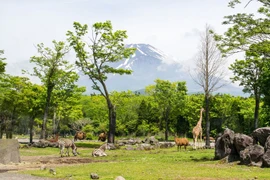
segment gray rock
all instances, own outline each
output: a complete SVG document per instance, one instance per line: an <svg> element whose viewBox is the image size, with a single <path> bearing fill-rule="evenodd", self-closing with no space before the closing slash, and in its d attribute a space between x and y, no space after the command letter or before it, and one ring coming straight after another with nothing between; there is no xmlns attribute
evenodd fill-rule
<svg viewBox="0 0 270 180"><path fill-rule="evenodd" d="M240 162L241 164L250 165L261 166L262 164L262 156L263 156L265 152L263 147L259 145L255 144L256 145L251 145L245 148L244 150L240 151Z"/></svg>
<svg viewBox="0 0 270 180"><path fill-rule="evenodd" d="M21 162L19 150L20 146L18 140L16 139L0 139L0 163L4 164L11 163L17 163Z"/></svg>
<svg viewBox="0 0 270 180"><path fill-rule="evenodd" d="M264 148L265 148L265 151L270 150L270 136L268 136L268 138L266 140Z"/></svg>
<svg viewBox="0 0 270 180"><path fill-rule="evenodd" d="M265 146L265 143L267 139L270 134L270 127L261 127L263 128L259 128L255 130L251 133L251 136L254 140L254 144L257 144L259 141L259 143L261 146Z"/></svg>
<svg viewBox="0 0 270 180"><path fill-rule="evenodd" d="M121 176L118 176L114 179L117 180L125 180L125 178Z"/></svg>
<svg viewBox="0 0 270 180"><path fill-rule="evenodd" d="M230 130L231 129L226 129L222 135L218 137L217 137L215 145L215 159L220 160L218 159L222 159L226 157L227 157L228 161L231 162L238 158L239 156L233 144L234 136L234 131Z"/></svg>
<svg viewBox="0 0 270 180"><path fill-rule="evenodd" d="M176 145L175 144L174 142L159 142L159 147L162 148L170 148Z"/></svg>
<svg viewBox="0 0 270 180"><path fill-rule="evenodd" d="M156 136L150 136L152 137L148 137L143 141L141 142L148 144L154 145L158 143L159 141L154 137Z"/></svg>
<svg viewBox="0 0 270 180"><path fill-rule="evenodd" d="M99 178L98 174L94 173L91 173L90 176L91 179L99 179Z"/></svg>
<svg viewBox="0 0 270 180"><path fill-rule="evenodd" d="M110 143L106 144L108 145L108 147L109 150L113 150L117 149L117 148L114 143Z"/></svg>
<svg viewBox="0 0 270 180"><path fill-rule="evenodd" d="M234 136L233 143L236 149L238 154L240 154L240 151L244 150L247 147L253 144L253 139L251 137L244 134L236 133Z"/></svg>
<svg viewBox="0 0 270 180"><path fill-rule="evenodd" d="M48 168L44 165L41 165L40 170L46 170Z"/></svg>
<svg viewBox="0 0 270 180"><path fill-rule="evenodd" d="M262 157L262 167L270 167L270 150L267 150Z"/></svg>
<svg viewBox="0 0 270 180"><path fill-rule="evenodd" d="M131 145L126 145L125 149L128 150L134 150L134 147Z"/></svg>
<svg viewBox="0 0 270 180"><path fill-rule="evenodd" d="M50 168L49 171L51 174L56 175L56 170L54 168Z"/></svg>

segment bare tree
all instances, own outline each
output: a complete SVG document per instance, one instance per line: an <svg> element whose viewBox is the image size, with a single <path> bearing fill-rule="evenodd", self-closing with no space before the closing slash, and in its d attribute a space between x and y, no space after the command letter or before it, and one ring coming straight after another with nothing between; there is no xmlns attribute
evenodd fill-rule
<svg viewBox="0 0 270 180"><path fill-rule="evenodd" d="M194 71L191 75L192 79L201 87L202 87L204 92L205 98L206 132L206 148L210 148L210 139L209 141L210 133L210 127L209 112L210 96L213 92L217 90L223 86L226 85L226 81L224 80L226 73L225 68L225 62L226 62L217 46L213 36L210 32L211 29L209 25L206 25L205 30L201 35L200 45L199 48L198 53L195 60L196 62Z"/></svg>

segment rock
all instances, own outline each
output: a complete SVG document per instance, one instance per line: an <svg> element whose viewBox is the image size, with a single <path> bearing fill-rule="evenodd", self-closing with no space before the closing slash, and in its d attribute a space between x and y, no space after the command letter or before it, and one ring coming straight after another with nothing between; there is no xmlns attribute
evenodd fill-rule
<svg viewBox="0 0 270 180"><path fill-rule="evenodd" d="M264 148L265 148L265 151L270 150L270 136L268 136L268 138L266 140Z"/></svg>
<svg viewBox="0 0 270 180"><path fill-rule="evenodd" d="M46 170L48 168L44 165L41 165L40 170Z"/></svg>
<svg viewBox="0 0 270 180"><path fill-rule="evenodd" d="M176 145L175 144L174 142L159 142L159 147L162 148L170 148Z"/></svg>
<svg viewBox="0 0 270 180"><path fill-rule="evenodd" d="M118 176L114 179L117 180L125 180L125 178L121 176Z"/></svg>
<svg viewBox="0 0 270 180"><path fill-rule="evenodd" d="M148 144L154 145L158 143L159 141L154 137L156 136L150 136L152 137L148 137L143 141L141 142Z"/></svg>
<svg viewBox="0 0 270 180"><path fill-rule="evenodd" d="M153 145L144 143L143 144L139 144L137 148L137 150L154 150L155 149Z"/></svg>
<svg viewBox="0 0 270 180"><path fill-rule="evenodd" d="M262 167L270 167L270 150L267 150L262 157Z"/></svg>
<svg viewBox="0 0 270 180"><path fill-rule="evenodd" d="M91 179L99 179L99 178L98 174L94 173L91 173L90 176Z"/></svg>
<svg viewBox="0 0 270 180"><path fill-rule="evenodd" d="M17 163L21 162L19 150L20 146L18 140L16 139L0 139L0 163L4 164L11 163Z"/></svg>
<svg viewBox="0 0 270 180"><path fill-rule="evenodd" d="M244 134L236 133L234 136L234 138L233 143L236 149L238 154L240 155L240 151L244 150L247 147L253 144L253 139L251 137Z"/></svg>
<svg viewBox="0 0 270 180"><path fill-rule="evenodd" d="M262 164L262 157L264 153L265 152L263 147L259 145L255 144L256 145L251 145L245 148L244 150L240 151L240 163L246 165L250 165L261 166Z"/></svg>
<svg viewBox="0 0 270 180"><path fill-rule="evenodd" d="M126 145L125 149L128 150L134 150L133 146L131 145Z"/></svg>
<svg viewBox="0 0 270 180"><path fill-rule="evenodd" d="M56 175L56 170L54 168L50 168L49 171L51 174Z"/></svg>
<svg viewBox="0 0 270 180"><path fill-rule="evenodd" d="M222 159L226 157L227 157L229 163L237 159L237 157L239 157L235 148L233 144L234 136L234 131L230 130L231 129L226 129L224 132L222 136L217 137L215 145L215 156L214 158L218 160Z"/></svg>
<svg viewBox="0 0 270 180"><path fill-rule="evenodd" d="M117 148L114 143L107 143L108 147L109 150L113 150L117 149Z"/></svg>
<svg viewBox="0 0 270 180"><path fill-rule="evenodd" d="M257 144L259 142L260 145L264 147L265 145L265 143L267 139L270 134L270 127L261 127L263 128L258 128L251 133L251 136L254 140L254 144Z"/></svg>

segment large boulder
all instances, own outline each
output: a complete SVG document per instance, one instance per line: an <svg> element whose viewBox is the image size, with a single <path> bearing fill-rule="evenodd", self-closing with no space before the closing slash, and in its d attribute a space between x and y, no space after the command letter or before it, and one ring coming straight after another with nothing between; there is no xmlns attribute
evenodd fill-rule
<svg viewBox="0 0 270 180"><path fill-rule="evenodd" d="M267 138L264 146L265 150L265 151L270 150L270 136L267 137L269 138Z"/></svg>
<svg viewBox="0 0 270 180"><path fill-rule="evenodd" d="M215 159L222 159L226 157L228 157L228 161L230 162L234 160L236 158L237 154L237 152L233 144L234 136L234 131L230 130L231 129L226 129L222 135L218 137L217 136L215 147Z"/></svg>
<svg viewBox="0 0 270 180"><path fill-rule="evenodd" d="M233 143L236 149L238 154L240 154L240 151L244 150L247 147L253 144L253 139L251 137L244 134L236 133L234 136Z"/></svg>
<svg viewBox="0 0 270 180"><path fill-rule="evenodd" d="M148 144L155 145L159 143L159 141L154 137L156 136L150 136L152 137L148 137L143 141L141 142Z"/></svg>
<svg viewBox="0 0 270 180"><path fill-rule="evenodd" d="M17 163L21 162L19 151L19 147L20 147L19 143L17 139L0 139L0 163L4 164L11 163L9 162Z"/></svg>
<svg viewBox="0 0 270 180"><path fill-rule="evenodd" d="M265 143L267 139L270 134L270 127L261 127L263 128L258 128L251 133L251 136L254 140L254 144L257 144L259 142L261 146L265 146Z"/></svg>
<svg viewBox="0 0 270 180"><path fill-rule="evenodd" d="M270 167L270 150L267 150L262 157L262 167Z"/></svg>
<svg viewBox="0 0 270 180"><path fill-rule="evenodd" d="M246 147L244 150L240 151L240 163L246 165L250 165L261 166L262 164L262 156L263 156L265 152L263 147L259 145L255 144L256 145L251 145Z"/></svg>

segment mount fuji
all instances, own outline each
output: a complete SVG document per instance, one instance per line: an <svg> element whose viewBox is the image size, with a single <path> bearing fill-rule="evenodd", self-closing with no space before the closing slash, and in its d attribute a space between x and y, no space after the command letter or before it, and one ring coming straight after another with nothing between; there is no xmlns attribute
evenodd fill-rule
<svg viewBox="0 0 270 180"><path fill-rule="evenodd" d="M148 85L154 84L156 79L168 80L172 82L179 81L186 81L187 88L189 93L197 93L202 92L202 88L196 84L190 76L189 72L185 70L184 65L178 62L175 58L148 44L129 44L125 47L132 47L137 49L134 55L129 58L123 60L116 63L109 64L115 68L119 68L128 69L133 71L131 75L114 75L110 74L106 82L107 87L109 91L128 91L126 90L136 91L144 89ZM234 95L243 95L241 88L233 85L228 85L221 88L218 92L222 93L226 93ZM87 76L81 75L78 84L81 86L86 86L88 94L94 91L91 88L92 85L91 82Z"/></svg>

